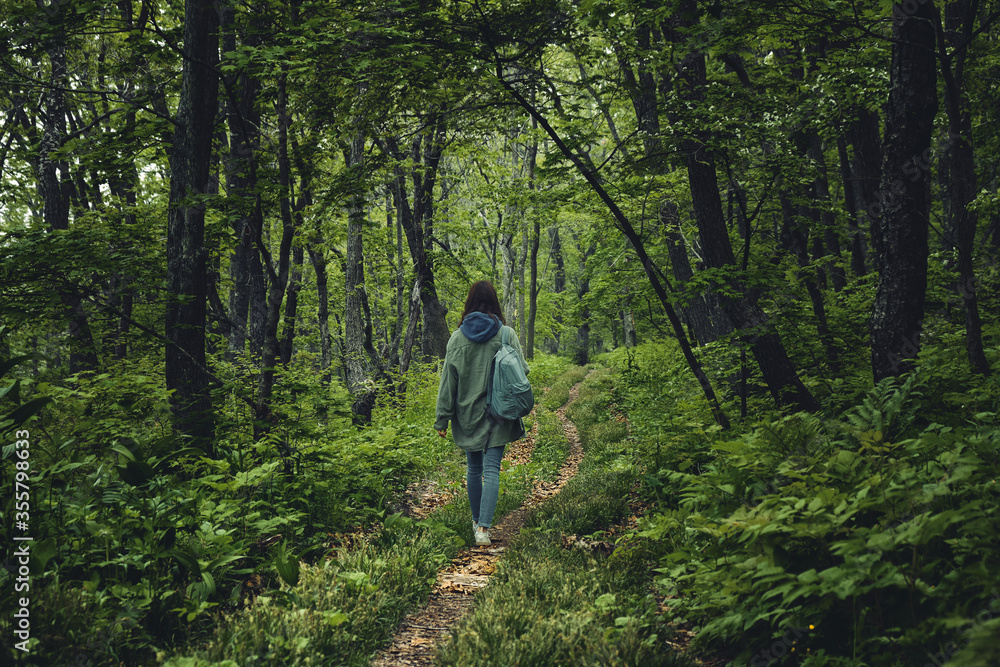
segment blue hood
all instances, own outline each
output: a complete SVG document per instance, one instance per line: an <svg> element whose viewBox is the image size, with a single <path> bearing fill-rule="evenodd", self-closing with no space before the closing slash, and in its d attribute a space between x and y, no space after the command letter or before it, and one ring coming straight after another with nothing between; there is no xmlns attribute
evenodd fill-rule
<svg viewBox="0 0 1000 667"><path fill-rule="evenodd" d="M484 342L492 338L499 330L501 325L499 319L493 316L477 311L466 316L460 326L460 331L471 341L478 343Z"/></svg>

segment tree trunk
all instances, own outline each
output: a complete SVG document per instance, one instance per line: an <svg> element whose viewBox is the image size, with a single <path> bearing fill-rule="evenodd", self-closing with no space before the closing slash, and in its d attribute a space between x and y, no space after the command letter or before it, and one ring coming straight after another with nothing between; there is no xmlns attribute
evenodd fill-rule
<svg viewBox="0 0 1000 667"><path fill-rule="evenodd" d="M508 324L513 327L516 315L517 291L515 286L516 266L516 260L513 246L515 237L513 233L501 231L500 240L501 257L503 264L503 277L499 292L501 306ZM508 205L504 214L500 219L501 230L506 218L508 226L512 224L511 220L514 216L512 207Z"/></svg>
<svg viewBox="0 0 1000 667"><path fill-rule="evenodd" d="M809 155L816 164L819 171L813 185L813 196L818 205L822 205L822 212L814 207L812 216L823 233L815 235L815 258L818 263L823 257L832 257L833 261L822 262L823 268L829 267L834 290L839 293L846 285L846 277L840 262L841 257L840 242L835 230L835 217L831 210L831 199L826 160L821 139L816 130L810 130L808 136L810 144ZM821 285L825 290L826 284L825 279L821 281Z"/></svg>
<svg viewBox="0 0 1000 667"><path fill-rule="evenodd" d="M229 336L229 358L233 359L245 352L249 340L251 357L259 360L262 353L267 309L266 302L266 282L260 256L254 245L262 223L256 191L257 187L256 154L260 139L260 116L256 103L261 83L256 76L245 71L237 75L231 75L227 83L230 93L226 98L226 107L230 148L225 170L227 198L233 212L231 225L237 241L230 255L229 317L232 325ZM237 52L237 36L233 5L222 4L223 49L227 54ZM255 34L258 24L251 19L251 27L244 39L244 45L253 48L260 45L260 38Z"/></svg>
<svg viewBox="0 0 1000 667"><path fill-rule="evenodd" d="M283 71L277 82L278 149L279 183L281 190L279 205L282 233L279 245L277 263L272 257L262 237L257 239L258 250L268 275L267 310L263 351L257 389L257 422L255 426L255 440L260 440L281 417L271 412L270 406L275 382L276 366L280 358L281 348L278 331L282 305L289 279L292 245L296 231L295 217L292 211L290 161L289 157L288 134L290 119L287 108L286 75Z"/></svg>
<svg viewBox="0 0 1000 667"><path fill-rule="evenodd" d="M879 282L869 326L872 344L871 358L875 382L908 372L919 351L926 287L930 201L929 157L934 118L937 110L937 96L926 93L936 90L935 30L932 21L934 9L933 0L929 0L907 16L901 4L894 5L893 44L879 203L881 214L875 220L872 236Z"/></svg>
<svg viewBox="0 0 1000 667"><path fill-rule="evenodd" d="M881 151L879 145L879 118L876 112L865 109L859 109L857 118L849 131L849 137L855 153L855 158L852 164L857 200L857 234L853 237L858 245L852 248L852 269L859 277L867 274L867 265L862 262L862 258L867 258L867 245L864 240L863 222L867 223L870 235L874 233L873 229L879 215L879 188Z"/></svg>
<svg viewBox="0 0 1000 667"><path fill-rule="evenodd" d="M302 268L304 261L304 252L302 246L295 246L292 251L292 270L288 286L285 306L284 321L284 334L281 341L281 350L280 355L281 365L286 368L291 364L294 348L294 341L296 334L296 326L298 299L302 286Z"/></svg>
<svg viewBox="0 0 1000 667"><path fill-rule="evenodd" d="M525 342L523 348L527 359L533 359L535 344L535 325L537 314L538 277L538 255L540 240L540 226L539 210L533 212L528 255L529 270L528 301L528 312ZM536 167L538 147L538 140L533 131L532 139L527 157L528 165L529 190L534 193L536 189ZM532 131L537 130L537 121L532 117L531 122Z"/></svg>
<svg viewBox="0 0 1000 667"><path fill-rule="evenodd" d="M440 161L444 146L445 128L443 117L430 118L427 124L432 129L427 137L418 136L413 142L411 155L414 165L409 175L413 183L413 204L411 208L407 195L406 175L400 163L396 165L391 189L398 216L407 240L415 271L420 278L423 325L421 348L423 355L428 358L443 358L450 334L445 317L447 310L440 302L436 289L433 258L427 250L433 239L433 195ZM404 158L396 140L391 138L380 144L391 157L401 162Z"/></svg>
<svg viewBox="0 0 1000 667"><path fill-rule="evenodd" d="M684 306L682 312L692 333L696 345L705 345L718 339L722 336L731 333L732 328L721 309L712 307L710 300L711 294L701 294ZM679 214L676 204L670 200L663 200L660 205L659 216L663 227L673 274L679 288L693 279L694 273L691 267L686 243L680 230Z"/></svg>
<svg viewBox="0 0 1000 667"><path fill-rule="evenodd" d="M520 346L524 349L527 343L526 328L525 297L526 288L525 284L527 259L529 240L527 237L527 231L523 219L519 220L520 235L520 248L517 267L518 281L517 321Z"/></svg>
<svg viewBox="0 0 1000 667"><path fill-rule="evenodd" d="M788 194L783 192L780 197L783 215L783 225L781 239L783 244L796 258L799 267L808 271L810 266L810 259L808 249L808 228L800 222L803 217L811 217L813 224L817 222L815 218L819 213L814 209L796 211L790 203ZM817 334L824 348L830 369L835 375L839 373L839 353L828 325L822 291L816 281L806 273L801 278L811 302L813 314L816 319Z"/></svg>
<svg viewBox="0 0 1000 667"><path fill-rule="evenodd" d="M70 202L73 188L69 166L64 159L56 159L53 153L61 148L66 134L66 119L68 115L63 90L68 88L65 36L57 30L46 40L45 47L51 66L50 79L51 85L45 93L45 109L38 161L38 188L43 207L44 220L51 230L68 230ZM87 313L80 295L68 289L59 295L68 320L70 354L69 359L70 373L96 371L98 367L96 348ZM57 0L44 9L49 20L54 22L58 20L64 3Z"/></svg>
<svg viewBox="0 0 1000 667"><path fill-rule="evenodd" d="M740 280L729 279L730 290L741 296L722 298L723 307L734 327L741 330L740 338L752 351L772 396L779 405L792 405L804 410L819 410L819 404L800 379L776 331L769 325L767 316L759 306L748 298L746 289ZM687 165L688 176L703 255L707 268L732 270L736 268L735 260L725 221L713 156L706 149L701 141L691 137L683 141ZM686 97L694 102L702 99L706 82L706 66L704 54L693 52L682 62L682 76L687 82Z"/></svg>
<svg viewBox="0 0 1000 667"><path fill-rule="evenodd" d="M345 328L344 333L347 386L353 397L352 412L357 423L370 423L377 393L374 381L376 370L373 357L370 353L372 334L371 319L365 284L363 233L365 224L364 197L359 186L350 199L348 211L347 245L345 256ZM348 167L359 173L363 168L365 136L359 131L351 141Z"/></svg>
<svg viewBox="0 0 1000 667"><path fill-rule="evenodd" d="M637 337L635 327L634 317L631 309L623 309L620 313L622 324L623 340L625 347L632 348L637 347Z"/></svg>
<svg viewBox="0 0 1000 667"><path fill-rule="evenodd" d="M945 156L949 168L950 180L947 188L951 202L953 239L958 255L959 291L962 298L966 333L966 350L972 369L983 375L990 375L991 370L983 349L981 320L978 309L977 287L973 259L978 214L968 206L978 193L972 141L972 117L964 85L965 60L975 21L975 4L969 0L956 0L945 7L946 17L944 27L938 18L936 24L942 75L944 80L944 95L949 134ZM952 55L948 57L948 46L952 47Z"/></svg>
<svg viewBox="0 0 1000 667"><path fill-rule="evenodd" d="M210 456L214 455L212 439L214 424L208 378L205 372L205 336L207 285L207 253L204 242L205 205L191 198L209 191L212 142L217 105L218 82L214 69L218 54L217 32L218 20L214 3L207 0L187 0L185 7L184 32L184 61L174 137L170 160L171 173L167 241L167 283L168 301L165 320L166 333L170 343L166 347L165 371L167 388L172 391L171 399L176 431L192 437L195 444L204 448Z"/></svg>
<svg viewBox="0 0 1000 667"><path fill-rule="evenodd" d="M320 368L323 372L323 384L328 384L331 380L332 353L331 346L331 338L329 324L329 302L328 279L325 259L321 250L316 250L324 245L321 237L314 245L310 244L307 249L316 278L317 299L318 303L317 318L320 342Z"/></svg>
<svg viewBox="0 0 1000 667"><path fill-rule="evenodd" d="M555 263L552 292L557 295L563 294L565 290L566 280L565 265L558 225L553 225L548 229L549 241L549 255ZM562 310L558 307L553 317L556 324L555 339L547 339L544 343L544 349L550 354L558 354L561 337L561 328L563 321Z"/></svg>
<svg viewBox="0 0 1000 667"><path fill-rule="evenodd" d="M590 289L590 283L587 264L588 259L596 252L596 244L592 242L585 249L577 237L577 243L580 253L580 275L577 293L578 307L577 316L578 324L577 331L576 350L574 356L574 363L580 366L584 366L589 362L590 332L591 325L589 304L587 299Z"/></svg>
<svg viewBox="0 0 1000 667"><path fill-rule="evenodd" d="M848 213L848 226L851 254L851 272L858 277L866 275L866 250L864 233L859 224L864 217L860 209L862 202L859 192L859 186L856 181L848 155L846 138L839 136L837 141L840 176L843 184L845 205Z"/></svg>

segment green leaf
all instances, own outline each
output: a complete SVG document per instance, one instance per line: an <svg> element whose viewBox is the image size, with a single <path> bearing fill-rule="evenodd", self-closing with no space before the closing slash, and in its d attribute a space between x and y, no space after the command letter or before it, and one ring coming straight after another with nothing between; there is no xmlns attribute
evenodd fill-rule
<svg viewBox="0 0 1000 667"><path fill-rule="evenodd" d="M282 548L275 560L275 566L279 574L286 584L293 587L298 584L300 573L300 562L298 558L293 555L286 556Z"/></svg>
<svg viewBox="0 0 1000 667"><path fill-rule="evenodd" d="M120 478L125 482L136 487L142 486L155 476L155 472L151 466L145 461L130 461L124 466L117 466Z"/></svg>

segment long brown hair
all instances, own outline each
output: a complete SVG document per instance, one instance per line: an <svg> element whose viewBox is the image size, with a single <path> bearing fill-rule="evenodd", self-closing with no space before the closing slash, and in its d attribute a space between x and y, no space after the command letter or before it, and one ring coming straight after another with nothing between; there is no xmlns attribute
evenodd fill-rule
<svg viewBox="0 0 1000 667"><path fill-rule="evenodd" d="M500 305L496 291L490 281L482 280L471 285L465 302L462 320L472 312L480 312L498 317L502 324L506 324L502 309Z"/></svg>

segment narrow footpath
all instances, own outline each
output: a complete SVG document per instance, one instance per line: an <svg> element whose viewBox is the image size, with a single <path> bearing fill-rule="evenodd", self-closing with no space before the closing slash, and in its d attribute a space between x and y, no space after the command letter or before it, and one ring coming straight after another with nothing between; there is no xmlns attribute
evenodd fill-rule
<svg viewBox="0 0 1000 667"><path fill-rule="evenodd" d="M486 586L508 543L519 533L532 509L557 493L567 481L576 475L583 455L576 428L565 415L566 407L577 398L580 383L570 389L568 402L556 412L562 424L569 446L569 453L554 482L536 481L531 494L519 508L503 517L498 524L490 528L491 545L487 547L469 547L462 550L449 566L439 572L437 582L426 605L410 614L400 625L390 645L378 654L372 663L373 667L418 666L432 665L436 646L447 638L450 630L473 606L475 592ZM523 463L529 456L534 437L529 437L508 447L504 458ZM533 436L538 422L533 425Z"/></svg>

